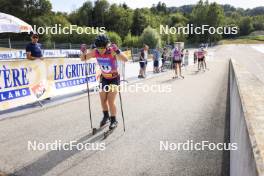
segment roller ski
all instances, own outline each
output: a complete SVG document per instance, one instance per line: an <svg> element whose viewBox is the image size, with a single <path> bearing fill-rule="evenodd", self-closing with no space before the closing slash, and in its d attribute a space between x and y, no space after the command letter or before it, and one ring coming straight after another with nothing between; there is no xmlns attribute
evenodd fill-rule
<svg viewBox="0 0 264 176"><path fill-rule="evenodd" d="M180 77L177 76L173 76L172 79L178 79Z"/></svg>
<svg viewBox="0 0 264 176"><path fill-rule="evenodd" d="M108 111L104 111L103 114L104 112L104 116L101 121L100 124L99 128L93 128L93 135L101 131L106 127L107 127L110 121L110 117L109 116Z"/></svg>
<svg viewBox="0 0 264 176"><path fill-rule="evenodd" d="M180 75L180 78L182 79L186 78L184 76Z"/></svg>
<svg viewBox="0 0 264 176"><path fill-rule="evenodd" d="M112 119L111 120L111 124L110 122L109 129L108 130L104 132L104 139L106 139L111 133L112 135L112 132L116 129L118 125L118 120L117 122L115 118L114 118Z"/></svg>
<svg viewBox="0 0 264 176"><path fill-rule="evenodd" d="M171 78L173 79L184 79L185 77L181 75L182 76L175 76Z"/></svg>

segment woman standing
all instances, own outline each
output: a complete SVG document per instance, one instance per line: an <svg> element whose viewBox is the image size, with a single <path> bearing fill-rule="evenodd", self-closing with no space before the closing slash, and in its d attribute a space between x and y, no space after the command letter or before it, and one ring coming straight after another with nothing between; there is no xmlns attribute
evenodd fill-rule
<svg viewBox="0 0 264 176"><path fill-rule="evenodd" d="M175 47L172 52L173 58L173 62L175 69L175 76L172 78L174 79L178 78L178 74L181 78L184 78L184 76L182 76L181 69L182 58L182 54L180 50L176 47Z"/></svg>
<svg viewBox="0 0 264 176"><path fill-rule="evenodd" d="M148 45L144 45L144 46L140 53L140 58L139 62L140 66L140 70L139 73L138 78L145 78L146 76L146 69L147 65L148 53L149 48Z"/></svg>
<svg viewBox="0 0 264 176"><path fill-rule="evenodd" d="M110 119L110 124L109 129L112 129L116 127L118 123L116 119L116 114L117 112L115 102L116 96L118 92L118 87L120 84L120 76L118 72L117 65L117 59L126 62L127 58L115 44L111 44L109 38L105 35L98 35L95 40L94 45L94 49L88 51L85 47L81 47L82 54L81 58L82 61L88 60L92 58L96 58L101 70L100 89L100 95L101 105L103 113L103 118L100 123L100 127L104 126ZM109 117L109 109L111 115Z"/></svg>

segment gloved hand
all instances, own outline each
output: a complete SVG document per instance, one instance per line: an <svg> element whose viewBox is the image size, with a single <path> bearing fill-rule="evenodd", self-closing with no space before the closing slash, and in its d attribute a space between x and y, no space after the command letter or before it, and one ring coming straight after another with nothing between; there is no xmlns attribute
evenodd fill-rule
<svg viewBox="0 0 264 176"><path fill-rule="evenodd" d="M80 49L80 50L83 54L87 49L87 45L85 44L81 44Z"/></svg>
<svg viewBox="0 0 264 176"><path fill-rule="evenodd" d="M111 46L116 53L116 54L120 54L121 51L116 44L113 43Z"/></svg>

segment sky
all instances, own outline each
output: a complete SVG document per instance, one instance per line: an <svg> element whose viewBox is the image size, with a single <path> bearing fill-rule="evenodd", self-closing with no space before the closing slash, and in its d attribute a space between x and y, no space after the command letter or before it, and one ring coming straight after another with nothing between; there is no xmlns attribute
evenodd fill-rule
<svg viewBox="0 0 264 176"><path fill-rule="evenodd" d="M129 7L134 9L137 8L146 7L150 7L153 5L151 4L156 4L160 1L165 2L168 7L172 6L176 6L176 7L184 5L195 4L199 1L197 0L109 0L107 1L111 3L115 3L119 4L125 2ZM57 0L50 0L52 4L54 12L55 11L57 11L70 12L80 7L87 0L69 0L65 1ZM209 0L209 2L216 2L220 4L228 4L232 5L236 7L241 7L246 9L249 8L253 8L259 6L264 6L264 0ZM96 0L92 0L90 1L94 1Z"/></svg>

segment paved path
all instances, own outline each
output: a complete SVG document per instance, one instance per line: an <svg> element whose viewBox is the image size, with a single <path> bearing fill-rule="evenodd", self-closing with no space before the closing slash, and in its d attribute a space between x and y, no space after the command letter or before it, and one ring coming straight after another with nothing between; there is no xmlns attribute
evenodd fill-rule
<svg viewBox="0 0 264 176"><path fill-rule="evenodd" d="M90 136L87 98L83 98L61 105L21 117L0 121L0 170L5 172L23 176L57 175L70 176L74 175L95 176L114 176L118 175L139 176L182 176L211 176L224 175L227 170L225 163L227 156L223 151L160 151L160 141L168 141L172 143L186 142L188 139L196 142L209 141L214 143L225 142L226 129L226 113L228 73L228 61L223 57L209 62L210 71L196 74L196 67L190 66L184 74L186 78L182 80L171 80L172 72L168 72L160 76L141 82L145 85L171 86L172 93L145 93L141 91L134 93L122 93L127 129L124 135L122 131L122 121L119 114L119 126L114 133L105 140L101 141L102 137L101 133L93 137ZM80 151L76 150L68 151L27 151L28 141L35 141L46 143L60 140L65 143L74 140L84 144L97 141L106 143L106 149L102 151ZM98 95L93 95L91 99L94 124L98 124L101 117Z"/></svg>
<svg viewBox="0 0 264 176"><path fill-rule="evenodd" d="M260 45L225 45L217 47L216 53L213 55L217 55L219 57L227 58L231 58L235 59L238 63L244 66L248 71L252 73L256 76L263 82L264 82L264 45L258 44Z"/></svg>

